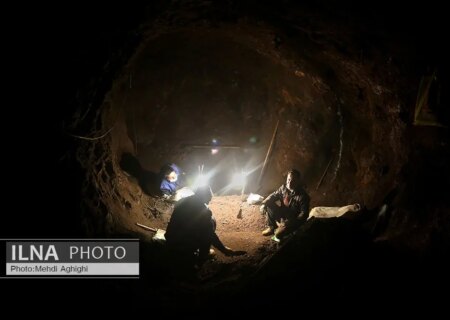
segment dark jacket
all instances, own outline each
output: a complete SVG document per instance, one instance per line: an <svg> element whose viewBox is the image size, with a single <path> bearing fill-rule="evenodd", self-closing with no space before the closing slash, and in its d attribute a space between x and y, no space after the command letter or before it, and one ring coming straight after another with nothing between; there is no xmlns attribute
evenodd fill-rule
<svg viewBox="0 0 450 320"><path fill-rule="evenodd" d="M310 197L302 187L298 187L292 192L288 190L285 184L284 184L265 199L262 203L270 206L275 204L276 201L281 201L281 207L288 208L290 213L289 215L289 219L296 219L302 221L307 219L309 213L309 209ZM288 205L285 205L284 200L287 196L289 200Z"/></svg>
<svg viewBox="0 0 450 320"><path fill-rule="evenodd" d="M168 244L179 247L183 247L188 250L193 250L205 247L209 250L209 246L212 245L222 251L226 249L215 232L215 221L212 216L212 213L205 203L200 200L196 195L181 199L176 205L166 230L165 237Z"/></svg>

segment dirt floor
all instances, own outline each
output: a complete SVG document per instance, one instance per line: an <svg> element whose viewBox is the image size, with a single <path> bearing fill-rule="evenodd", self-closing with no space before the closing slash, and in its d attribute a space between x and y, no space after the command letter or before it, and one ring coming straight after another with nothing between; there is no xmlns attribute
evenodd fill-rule
<svg viewBox="0 0 450 320"><path fill-rule="evenodd" d="M215 256L205 264L198 274L198 278L202 280L203 284L209 286L225 281L239 278L242 276L248 275L257 270L259 264L267 257L276 251L278 244L268 237L264 237L261 232L266 226L264 217L259 211L259 205L250 205L245 201L248 195L232 195L228 196L214 196L209 206L217 223L217 227L216 231L219 237L225 245L233 249L247 252L243 255L234 257L227 257L217 250ZM173 204L168 203L159 199L158 205L162 212L156 216L149 214L138 222L156 228L165 229L170 218L173 208ZM141 238L148 239L154 234L139 227L130 225L139 236Z"/></svg>
<svg viewBox="0 0 450 320"><path fill-rule="evenodd" d="M242 196L219 196L213 198L210 207L217 222L217 233L224 244L235 250L242 250L248 252L245 255L236 257L227 257L218 252L216 259L207 264L201 273L201 277L205 277L219 273L224 269L233 269L231 274L238 276L243 270L252 269L254 270L262 260L276 250L277 244L268 237L264 237L261 232L265 227L265 220L259 211L259 206L255 205L250 205L242 201Z"/></svg>

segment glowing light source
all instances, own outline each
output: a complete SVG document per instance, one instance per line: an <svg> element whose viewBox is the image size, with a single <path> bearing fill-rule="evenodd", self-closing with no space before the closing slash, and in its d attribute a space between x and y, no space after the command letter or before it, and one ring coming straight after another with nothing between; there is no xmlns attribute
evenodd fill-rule
<svg viewBox="0 0 450 320"><path fill-rule="evenodd" d="M199 166L199 173L194 182L193 186L192 186L194 190L200 187L204 187L209 185L209 182L210 178L212 175L211 173L205 174L203 172L203 165L201 166Z"/></svg>
<svg viewBox="0 0 450 320"><path fill-rule="evenodd" d="M201 174L199 175L198 175L194 183L194 188L203 187L208 185L209 183L209 177L207 175Z"/></svg>
<svg viewBox="0 0 450 320"><path fill-rule="evenodd" d="M234 189L244 189L246 184L246 177L247 175L244 171L240 172L234 173L231 181L231 187Z"/></svg>

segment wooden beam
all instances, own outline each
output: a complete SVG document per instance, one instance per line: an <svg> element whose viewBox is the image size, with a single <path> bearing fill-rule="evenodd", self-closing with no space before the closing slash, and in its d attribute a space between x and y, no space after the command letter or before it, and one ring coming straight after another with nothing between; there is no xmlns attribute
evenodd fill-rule
<svg viewBox="0 0 450 320"><path fill-rule="evenodd" d="M264 162L257 184L260 189L261 185L261 184L263 176L264 175L267 163L272 151L274 143L278 128L279 124L279 120L277 120L276 126L273 133L272 137L271 142L268 149Z"/></svg>

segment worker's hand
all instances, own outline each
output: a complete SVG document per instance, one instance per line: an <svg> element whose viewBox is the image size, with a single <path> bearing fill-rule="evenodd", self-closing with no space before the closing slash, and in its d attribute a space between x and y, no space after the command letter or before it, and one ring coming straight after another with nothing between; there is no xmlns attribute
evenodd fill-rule
<svg viewBox="0 0 450 320"><path fill-rule="evenodd" d="M266 209L266 205L264 204L262 204L259 209L260 213L263 214L265 213Z"/></svg>
<svg viewBox="0 0 450 320"><path fill-rule="evenodd" d="M282 221L276 221L277 226L278 228L283 227L285 227L287 222L289 222L283 219L280 220Z"/></svg>

